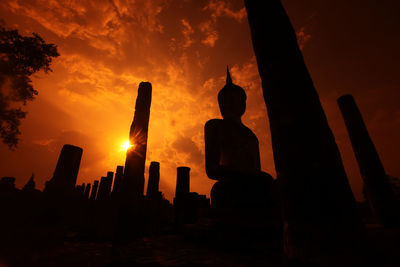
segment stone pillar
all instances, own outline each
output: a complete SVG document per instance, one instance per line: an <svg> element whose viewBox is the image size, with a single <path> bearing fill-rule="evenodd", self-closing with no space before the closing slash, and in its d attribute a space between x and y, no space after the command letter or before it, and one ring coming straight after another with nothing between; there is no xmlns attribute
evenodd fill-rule
<svg viewBox="0 0 400 267"><path fill-rule="evenodd" d="M391 227L399 224L399 210L396 206L393 191L389 182L389 180L373 142L370 137L368 131L361 114L352 95L345 95L338 98L338 103L346 125L354 152L359 166L360 172L364 182L368 200L373 212L385 227Z"/></svg>
<svg viewBox="0 0 400 267"><path fill-rule="evenodd" d="M121 188L123 180L123 171L124 167L122 166L117 166L115 175L113 188L112 193L113 197L119 195L121 192Z"/></svg>
<svg viewBox="0 0 400 267"><path fill-rule="evenodd" d="M253 46L262 82L263 95L267 108L270 126L275 165L278 181L281 187L284 227L284 241L285 253L288 258L304 262L312 262L322 258L329 258L333 261L345 257L353 257L352 250L359 247L359 241L362 234L362 225L357 213L354 197L347 178L337 144L329 126L318 96L298 45L295 31L280 1L276 0L261 1L257 0L245 0Z"/></svg>
<svg viewBox="0 0 400 267"><path fill-rule="evenodd" d="M189 193L190 191L190 168L188 167L178 167L177 170L177 178L176 189L176 193L175 197L180 197L185 195Z"/></svg>
<svg viewBox="0 0 400 267"><path fill-rule="evenodd" d="M105 193L106 199L109 199L110 198L112 185L114 173L110 171L111 172L107 172L106 182L105 187Z"/></svg>
<svg viewBox="0 0 400 267"><path fill-rule="evenodd" d="M67 144L63 146L52 178L46 185L45 191L53 193L65 193L70 194L74 190L76 182L81 160L83 149L79 147Z"/></svg>
<svg viewBox="0 0 400 267"><path fill-rule="evenodd" d="M190 203L191 205L190 196L190 167L177 167L177 175L176 190L175 197L173 201L174 207L174 230L179 231L184 223L188 223L188 214L190 214L190 208L191 210Z"/></svg>
<svg viewBox="0 0 400 267"><path fill-rule="evenodd" d="M99 185L99 181L97 180L95 180L93 184L93 186L90 197L90 200L96 200L97 196L98 189Z"/></svg>
<svg viewBox="0 0 400 267"><path fill-rule="evenodd" d="M84 196L85 187L85 183L82 183L79 187L78 185L79 191L80 196Z"/></svg>
<svg viewBox="0 0 400 267"><path fill-rule="evenodd" d="M160 163L158 162L153 162L155 161L151 162L149 169L149 177L148 181L147 192L146 196L152 196L156 195L159 191L159 185L160 175L159 171L160 167Z"/></svg>
<svg viewBox="0 0 400 267"><path fill-rule="evenodd" d="M108 197L106 197L107 187L107 177L101 177L98 191L96 200L104 200Z"/></svg>
<svg viewBox="0 0 400 267"><path fill-rule="evenodd" d="M129 136L131 147L127 150L124 173L123 184L117 218L115 233L115 238L116 242L124 242L136 237L143 232L145 223L143 206L144 198L144 177L149 123L152 92L152 87L150 82L141 82L138 89L138 93L135 106L135 111L130 130Z"/></svg>
<svg viewBox="0 0 400 267"><path fill-rule="evenodd" d="M151 82L141 82L138 91L138 95L136 101L134 118L130 130L130 142L132 147L128 149L126 157L124 176L124 192L126 189L126 197L133 199L138 199L143 197L144 191L144 177L146 154L147 147L148 129L151 102L152 90Z"/></svg>
<svg viewBox="0 0 400 267"><path fill-rule="evenodd" d="M107 200L110 198L110 194L112 185L113 176L113 172L108 172L106 177L101 177L98 193L97 199L100 200Z"/></svg>
<svg viewBox="0 0 400 267"><path fill-rule="evenodd" d="M35 190L35 187L34 174L32 174L29 180L25 185L22 190L25 191L31 191Z"/></svg>
<svg viewBox="0 0 400 267"><path fill-rule="evenodd" d="M91 185L89 182L86 186L84 193L84 197L87 199L89 199L90 189L91 189Z"/></svg>

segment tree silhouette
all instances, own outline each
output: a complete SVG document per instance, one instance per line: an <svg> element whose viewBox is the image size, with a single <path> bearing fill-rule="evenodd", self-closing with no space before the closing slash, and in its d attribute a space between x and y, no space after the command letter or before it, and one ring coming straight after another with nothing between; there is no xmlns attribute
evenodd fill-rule
<svg viewBox="0 0 400 267"><path fill-rule="evenodd" d="M51 71L50 65L53 58L59 56L57 48L54 44L47 44L37 33L32 33L32 37L21 36L17 30L9 30L0 24L0 137L4 143L12 149L16 147L21 133L19 127L22 119L25 118L27 112L22 109L22 106L26 105L27 101L31 101L38 93L33 87L31 82L30 76L38 71L42 70L46 73Z"/></svg>

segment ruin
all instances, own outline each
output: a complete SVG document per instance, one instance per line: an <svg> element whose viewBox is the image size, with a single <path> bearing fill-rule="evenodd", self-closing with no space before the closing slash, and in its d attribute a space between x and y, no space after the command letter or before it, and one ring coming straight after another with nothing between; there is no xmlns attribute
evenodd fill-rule
<svg viewBox="0 0 400 267"><path fill-rule="evenodd" d="M35 186L34 175L33 173L30 178L27 183L26 183L22 189L24 191L31 191L35 190Z"/></svg>
<svg viewBox="0 0 400 267"><path fill-rule="evenodd" d="M71 195L74 190L81 161L83 150L82 148L75 146L66 144L62 148L53 176L46 184L44 191L55 195L58 194L64 194Z"/></svg>
<svg viewBox="0 0 400 267"><path fill-rule="evenodd" d="M114 173L110 171L108 172L107 173L105 187L106 195L106 199L109 199L111 195L112 184L114 175Z"/></svg>
<svg viewBox="0 0 400 267"><path fill-rule="evenodd" d="M176 186L175 197L173 201L174 209L174 226L175 230L179 230L182 226L184 224L188 222L188 214L190 209L189 204L193 201L188 201L189 194L190 190L190 167L177 167L177 175Z"/></svg>
<svg viewBox="0 0 400 267"><path fill-rule="evenodd" d="M264 98L268 113L277 178L281 188L284 225L285 254L290 259L308 263L328 259L337 260L344 257L357 258L362 232L362 225L357 213L355 202L343 165L340 153L329 125L297 42L296 33L284 8L279 0L263 1L245 0L253 46L261 79Z"/></svg>
<svg viewBox="0 0 400 267"><path fill-rule="evenodd" d="M150 113L152 90L151 82L141 82L139 85L135 108L135 112L132 124L130 130L129 138L131 146L127 151L126 158L123 183L124 183L124 197L130 198L134 200L142 198L144 193L144 178L146 154L147 146L148 128Z"/></svg>
<svg viewBox="0 0 400 267"><path fill-rule="evenodd" d="M148 183L146 196L148 197L152 196L157 195L159 191L160 171L160 163L158 162L154 162L154 161L150 163Z"/></svg>
<svg viewBox="0 0 400 267"><path fill-rule="evenodd" d="M342 113L351 142L365 186L368 201L374 213L386 228L400 225L399 209L396 205L393 191L390 184L389 179L385 171L382 163L372 140L369 135L368 130L365 124L360 111L352 95L345 95L338 98L337 102Z"/></svg>
<svg viewBox="0 0 400 267"><path fill-rule="evenodd" d="M85 199L89 199L90 192L91 186L91 185L92 184L88 183L85 188L84 193L84 195Z"/></svg>
<svg viewBox="0 0 400 267"><path fill-rule="evenodd" d="M177 178L176 189L176 193L175 197L178 198L183 196L189 193L190 189L190 168L188 167L178 167L177 170Z"/></svg>
<svg viewBox="0 0 400 267"><path fill-rule="evenodd" d="M138 93L135 106L135 111L129 134L129 139L131 147L127 150L122 187L121 197L118 199L117 216L115 227L115 243L128 242L132 239L142 234L145 228L144 213L144 187L145 181L144 177L146 156L147 146L148 130L152 92L152 85L148 82L141 82L138 89Z"/></svg>
<svg viewBox="0 0 400 267"><path fill-rule="evenodd" d="M85 183L84 183L80 185L77 185L76 188L76 192L77 192L79 196L84 196L85 187Z"/></svg>
<svg viewBox="0 0 400 267"><path fill-rule="evenodd" d="M117 166L115 174L114 183L112 193L112 197L116 197L121 194L123 179L123 171L124 167L122 166Z"/></svg>
<svg viewBox="0 0 400 267"><path fill-rule="evenodd" d="M210 205L210 200L204 195L200 195L195 192L190 192L190 168L183 166L177 168L177 179L176 186L175 197L173 201L174 209L174 226L175 230L181 230L182 225L190 223L191 224L196 223L200 214L205 210L209 209Z"/></svg>
<svg viewBox="0 0 400 267"><path fill-rule="evenodd" d="M94 200L92 201L96 200L98 191L99 183L98 179L97 181L96 179L93 183L93 185L90 196L90 200Z"/></svg>
<svg viewBox="0 0 400 267"><path fill-rule="evenodd" d="M107 177L102 176L100 180L98 191L96 200L98 200L102 201L107 199Z"/></svg>

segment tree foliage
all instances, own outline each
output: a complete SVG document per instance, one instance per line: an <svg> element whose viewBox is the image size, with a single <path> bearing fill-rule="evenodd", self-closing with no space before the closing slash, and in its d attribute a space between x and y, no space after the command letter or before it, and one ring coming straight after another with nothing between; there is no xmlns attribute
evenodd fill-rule
<svg viewBox="0 0 400 267"><path fill-rule="evenodd" d="M26 112L22 108L29 101L33 100L38 93L32 86L31 75L41 70L47 73L51 70L50 66L53 58L60 56L54 44L47 44L38 34L34 33L30 36L21 36L17 30L9 30L0 24L0 136L1 140L11 148L15 148L18 142L20 133L19 127L22 119L26 117Z"/></svg>

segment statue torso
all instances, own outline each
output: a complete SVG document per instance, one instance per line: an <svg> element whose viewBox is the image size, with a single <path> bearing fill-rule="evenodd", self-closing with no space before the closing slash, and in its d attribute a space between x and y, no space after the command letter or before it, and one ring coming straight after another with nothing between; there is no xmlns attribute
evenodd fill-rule
<svg viewBox="0 0 400 267"><path fill-rule="evenodd" d="M251 130L241 123L224 120L216 120L212 120L212 124L215 128L213 132L216 134L217 142L220 153L220 165L228 167L233 170L248 172L260 171L259 154L259 145L258 140L254 133Z"/></svg>

